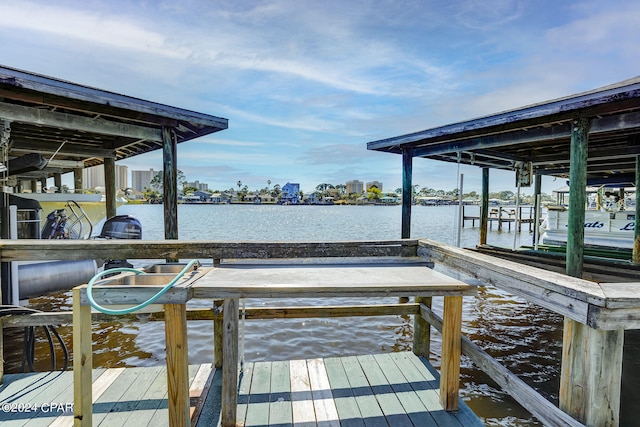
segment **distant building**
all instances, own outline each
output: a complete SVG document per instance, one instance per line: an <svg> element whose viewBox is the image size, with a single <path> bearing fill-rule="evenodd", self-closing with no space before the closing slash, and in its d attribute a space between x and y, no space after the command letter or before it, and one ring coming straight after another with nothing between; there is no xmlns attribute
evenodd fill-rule
<svg viewBox="0 0 640 427"><path fill-rule="evenodd" d="M131 172L132 176L132 183L131 187L135 190L140 192L144 192L145 188L151 188L150 184L153 179L160 172L157 172L152 169L148 171L144 171L140 170Z"/></svg>
<svg viewBox="0 0 640 427"><path fill-rule="evenodd" d="M201 183L197 180L193 182L188 182L187 181L186 186L195 188L199 191L207 191L208 189L208 184L204 183Z"/></svg>
<svg viewBox="0 0 640 427"><path fill-rule="evenodd" d="M353 180L351 181L347 181L346 184L346 193L349 194L353 193L358 194L363 194L364 184L362 181L357 180Z"/></svg>
<svg viewBox="0 0 640 427"><path fill-rule="evenodd" d="M372 181L366 183L366 190L369 191L372 187L376 187L378 190L382 191L383 189L382 183L378 181Z"/></svg>
<svg viewBox="0 0 640 427"><path fill-rule="evenodd" d="M104 166L100 165L82 169L82 185L83 189L94 189L98 187L102 188L106 187L105 183ZM123 189L128 188L128 167L123 165L115 165L115 169L116 189Z"/></svg>
<svg viewBox="0 0 640 427"><path fill-rule="evenodd" d="M286 182L288 183L281 187L281 200L283 203L298 204L300 199L300 183L292 183Z"/></svg>

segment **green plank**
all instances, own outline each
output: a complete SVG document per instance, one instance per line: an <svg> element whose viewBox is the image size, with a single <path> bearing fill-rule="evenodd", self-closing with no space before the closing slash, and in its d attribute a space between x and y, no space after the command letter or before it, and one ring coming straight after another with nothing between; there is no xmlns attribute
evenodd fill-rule
<svg viewBox="0 0 640 427"><path fill-rule="evenodd" d="M239 377L238 400L236 422L239 425L243 425L245 421L249 400L249 394L251 386L254 363L245 363Z"/></svg>
<svg viewBox="0 0 640 427"><path fill-rule="evenodd" d="M269 425L269 405L271 374L271 362L257 362L254 365L250 389L249 402L246 413L245 426L260 426Z"/></svg>
<svg viewBox="0 0 640 427"><path fill-rule="evenodd" d="M272 362L271 369L271 384L269 414L269 425L276 425L284 427L293 425L291 401L291 394L289 364L288 361L278 361Z"/></svg>
<svg viewBox="0 0 640 427"><path fill-rule="evenodd" d="M452 414L445 411L439 401L439 383L435 375L425 368L413 353L405 352L401 353L393 353L389 355L393 359L407 381L412 387L423 404L429 411L436 422L439 426L450 427L460 427L461 423ZM420 366L416 365L417 362Z"/></svg>
<svg viewBox="0 0 640 427"><path fill-rule="evenodd" d="M149 390L157 380L162 379L166 391L167 383L166 371L163 367L132 368L127 368L122 375L126 376L134 374L134 370L138 371L133 379L131 386L126 389L115 403L108 414L106 414L102 422L107 425L132 425L129 419L138 408L145 413L149 412L147 406L156 407L162 406L163 396L155 395L155 401L149 401Z"/></svg>
<svg viewBox="0 0 640 427"><path fill-rule="evenodd" d="M346 374L340 358L328 358L324 360L326 369L335 403L338 413L341 425L344 427L363 427L364 423Z"/></svg>
<svg viewBox="0 0 640 427"><path fill-rule="evenodd" d="M103 421L108 414L116 408L123 395L136 381L142 372L139 368L130 368L124 370L122 374L113 382L97 400L93 405L93 424L98 425Z"/></svg>
<svg viewBox="0 0 640 427"><path fill-rule="evenodd" d="M62 384L72 388L72 377L69 372L58 372L15 374L4 375L3 384L0 390L0 402L3 406L3 410L0 413L0 420L3 426L21 426L38 416L42 416L39 404L43 402L37 398L48 390ZM4 405L8 405L7 409Z"/></svg>
<svg viewBox="0 0 640 427"><path fill-rule="evenodd" d="M350 356L342 359L342 363L351 388L352 388L358 408L363 418L365 425L369 427L388 426L383 413L364 373L356 357Z"/></svg>
<svg viewBox="0 0 640 427"><path fill-rule="evenodd" d="M158 372L155 378L149 385L144 395L138 403L133 411L129 416L127 420L127 425L138 426L145 426L151 424L152 420L156 420L164 418L168 421L167 394L167 378L166 371L163 367L158 367Z"/></svg>
<svg viewBox="0 0 640 427"><path fill-rule="evenodd" d="M388 354L379 354L374 356L375 360L381 368L386 378L412 423L417 426L437 426L436 422L413 389L407 382L400 369L396 364L393 358Z"/></svg>
<svg viewBox="0 0 640 427"><path fill-rule="evenodd" d="M484 426L484 425L477 415L473 412L469 406L465 404L463 400L460 397L459 402L459 410L453 414L459 421L462 425L467 426ZM414 362L417 366L425 368L429 373L439 379L439 375L435 368L425 359L421 357L414 356Z"/></svg>
<svg viewBox="0 0 640 427"><path fill-rule="evenodd" d="M357 356L357 358L365 374L389 425L402 427L405 426L414 426L407 414L376 360L372 355Z"/></svg>

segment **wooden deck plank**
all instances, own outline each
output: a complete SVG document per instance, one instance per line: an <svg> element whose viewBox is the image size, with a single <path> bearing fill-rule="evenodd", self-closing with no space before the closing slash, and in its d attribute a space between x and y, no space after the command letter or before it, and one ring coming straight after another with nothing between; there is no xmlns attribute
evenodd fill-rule
<svg viewBox="0 0 640 427"><path fill-rule="evenodd" d="M464 404L460 398L459 410L453 413L453 414L459 421L462 425L467 426L482 426L484 425L468 406L469 405ZM432 375L437 378L438 374L436 370L428 361L421 357L415 357L414 362L418 367L426 369Z"/></svg>
<svg viewBox="0 0 640 427"><path fill-rule="evenodd" d="M107 414L105 414L103 420L98 423L95 422L95 414L94 417L94 423L98 425L100 424L107 425L133 425L128 420L137 411L140 406L143 411L149 399L149 390L156 380L162 377L166 386L166 375L162 366L157 366L144 369L137 369L137 374L134 381L131 384L119 397ZM162 398L156 395L154 398L159 400ZM132 374L129 372L125 372L123 375Z"/></svg>
<svg viewBox="0 0 640 427"><path fill-rule="evenodd" d="M323 427L340 427L338 415L324 363L323 359L311 359L307 361L307 369L308 369L313 401L316 415L316 420L319 425L321 422Z"/></svg>
<svg viewBox="0 0 640 427"><path fill-rule="evenodd" d="M289 362L290 372L290 379L292 399L292 408L293 422L294 426L303 427L307 427L316 426L315 411L312 398L312 393L306 360L293 360Z"/></svg>
<svg viewBox="0 0 640 427"><path fill-rule="evenodd" d="M439 426L448 427L459 427L463 425L452 414L444 411L439 401L439 384L436 377L430 371L418 367L413 360L417 360L416 356L410 353L391 353L390 356L396 363L396 365L401 367L401 371L406 380L411 386L434 419Z"/></svg>
<svg viewBox="0 0 640 427"><path fill-rule="evenodd" d="M200 397L205 400L200 402L200 412L196 411L192 420L192 426L195 419L197 427L207 427L216 426L220 423L221 406L222 369L215 369L211 371L212 377L207 381L206 388L206 394Z"/></svg>
<svg viewBox="0 0 640 427"><path fill-rule="evenodd" d="M350 356L342 359L343 366L358 407L364 422L365 426L370 427L388 426L383 413L377 401L365 375L356 357Z"/></svg>
<svg viewBox="0 0 640 427"><path fill-rule="evenodd" d="M353 427L374 426L436 426L453 427L482 426L481 422L462 401L458 412L445 412L439 402L438 372L426 362L409 352L371 355L288 361L247 363L241 373L238 394L238 425L251 426ZM93 370L94 426L124 425L161 427L169 425L167 399L167 378L165 366L155 367ZM72 372L5 376L5 384L0 385L0 403L12 398L21 403L44 403L62 400L73 401ZM212 364L189 366L190 393L193 397L192 404L207 388L210 404L197 420L198 426L216 426L220 420L221 370L213 370ZM10 414L2 419L2 426L31 426L50 425L64 427L73 425L73 415Z"/></svg>
<svg viewBox="0 0 640 427"><path fill-rule="evenodd" d="M168 417L168 412L166 412L167 384L167 378L163 367L159 367L161 370L146 391L144 400L141 400L127 420L127 425L138 426L144 426L151 425L152 420L157 420L163 416ZM167 419L164 424L168 423Z"/></svg>
<svg viewBox="0 0 640 427"><path fill-rule="evenodd" d="M415 426L437 426L437 423L421 401L419 397L413 389L407 382L402 373L402 367L398 366L389 354L378 354L373 356L381 368L384 375L411 421Z"/></svg>
<svg viewBox="0 0 640 427"><path fill-rule="evenodd" d="M3 383L0 387L0 403L13 405L21 404L20 409L15 405L12 410L6 411L0 411L0 421L3 426L22 426L28 424L32 426L47 425L63 414L68 414L73 419L72 405L73 401L73 379L71 371L53 371L55 372L12 374L3 376ZM105 369L94 370L93 379L99 377ZM72 412L63 412L66 404ZM56 405L63 405L62 410Z"/></svg>
<svg viewBox="0 0 640 427"><path fill-rule="evenodd" d="M364 427L364 423L351 387L347 378L347 375L342 364L341 358L333 357L324 360L327 373L339 418L342 427Z"/></svg>
<svg viewBox="0 0 640 427"><path fill-rule="evenodd" d="M271 385L269 415L269 420L270 424L285 427L293 425L293 420L291 400L290 367L288 361L272 361L271 380Z"/></svg>
<svg viewBox="0 0 640 427"><path fill-rule="evenodd" d="M242 370L239 375L238 397L237 414L236 420L239 425L243 425L245 421L249 400L249 394L251 385L253 369L254 369L254 363L245 363Z"/></svg>
<svg viewBox="0 0 640 427"><path fill-rule="evenodd" d="M414 426L407 414L373 355L365 355L363 356L356 356L363 370L389 425L402 427L407 426Z"/></svg>
<svg viewBox="0 0 640 427"><path fill-rule="evenodd" d="M249 400L245 421L245 426L260 426L269 425L269 421L271 373L271 362L262 362L254 364L253 375L251 382Z"/></svg>

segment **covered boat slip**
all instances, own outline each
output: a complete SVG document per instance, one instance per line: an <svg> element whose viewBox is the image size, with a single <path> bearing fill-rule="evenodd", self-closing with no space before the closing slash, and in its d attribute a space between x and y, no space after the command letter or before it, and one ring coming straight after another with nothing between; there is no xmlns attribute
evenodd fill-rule
<svg viewBox="0 0 640 427"><path fill-rule="evenodd" d="M0 177L5 187L11 183L15 190L36 191L36 183L53 177L59 192L62 187L62 174L73 172L75 191L82 192L82 168L104 164L107 217L116 216L116 161L159 149L163 150L163 174L165 233L167 238L176 238L177 176L176 144L188 141L227 129L228 119L128 96L0 65L0 164Z"/></svg>
<svg viewBox="0 0 640 427"><path fill-rule="evenodd" d="M482 251L487 242L487 228L489 213L489 168L515 171L517 187L534 185L535 196L541 194L541 176L546 175L570 180L565 273L576 278L588 277L584 273L586 185L602 185L622 187L640 186L640 76L590 91L487 116L367 143L367 149L402 155L403 191L402 238L410 238L412 171L414 157L478 166L482 168L482 196L480 240L477 250ZM560 396L560 408L588 426L619 425L619 415L624 329L640 329L637 320L640 309L636 300L639 283L602 283L579 287L587 292L579 298L569 281L563 281L562 302L566 309L557 311L565 315ZM492 282L494 272L465 263L453 263L446 257L441 259L453 269L466 271L482 280L487 280L541 305L558 303L547 300L552 294L537 294L521 282L514 286L504 281ZM636 225L633 232L633 250L630 263L640 264L640 228ZM640 215L640 194L636 191L635 210L627 213L636 222ZM463 252L458 253L462 258L477 257ZM545 269L545 259L536 264Z"/></svg>

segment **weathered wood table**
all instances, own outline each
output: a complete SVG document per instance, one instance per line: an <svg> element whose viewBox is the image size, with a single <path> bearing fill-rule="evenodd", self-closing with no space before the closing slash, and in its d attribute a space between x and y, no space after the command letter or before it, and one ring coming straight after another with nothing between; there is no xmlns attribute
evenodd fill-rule
<svg viewBox="0 0 640 427"><path fill-rule="evenodd" d="M462 282L423 266L385 265L376 264L368 265L297 264L288 266L259 264L235 264L215 268L191 285L192 297L198 299L224 299L223 311L224 315L222 410L222 426L232 426L236 424L238 369L238 342L239 298L313 298L336 297L368 298L375 297L444 296L442 360L440 390L441 403L446 410L456 410L458 406L462 304L462 296L475 294L475 287Z"/></svg>

